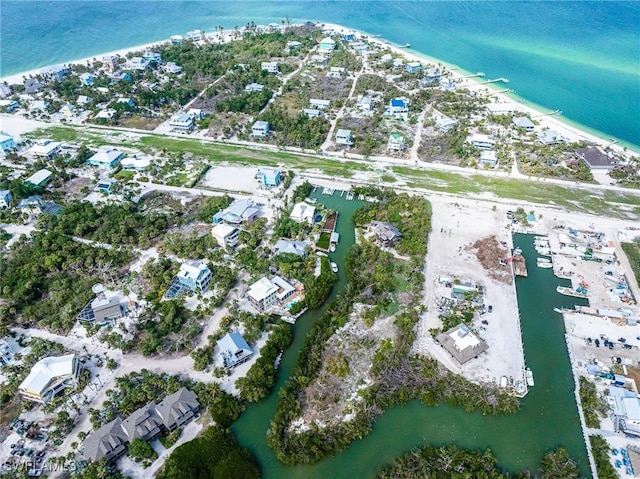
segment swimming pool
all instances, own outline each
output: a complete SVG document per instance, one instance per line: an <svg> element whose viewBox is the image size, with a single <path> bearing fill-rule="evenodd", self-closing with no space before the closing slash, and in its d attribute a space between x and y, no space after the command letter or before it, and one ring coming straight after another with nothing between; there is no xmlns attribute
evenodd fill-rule
<svg viewBox="0 0 640 479"><path fill-rule="evenodd" d="M300 299L296 298L291 301L285 304L286 309L289 310L293 306L299 302L299 300Z"/></svg>

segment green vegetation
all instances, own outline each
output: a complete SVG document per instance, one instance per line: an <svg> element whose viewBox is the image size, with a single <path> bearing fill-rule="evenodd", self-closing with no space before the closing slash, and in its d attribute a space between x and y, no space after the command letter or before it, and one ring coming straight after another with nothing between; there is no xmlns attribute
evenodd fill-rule
<svg viewBox="0 0 640 479"><path fill-rule="evenodd" d="M630 243L622 243L622 248L626 255L629 261L636 280L640 283L640 236L638 236Z"/></svg>
<svg viewBox="0 0 640 479"><path fill-rule="evenodd" d="M586 426L590 428L600 428L600 417L606 417L607 409L608 409L606 403L602 397L598 395L595 384L593 383L583 376L581 376L579 380L579 389L580 399L584 414Z"/></svg>
<svg viewBox="0 0 640 479"><path fill-rule="evenodd" d="M282 323L273 327L267 342L262 348L260 352L260 356L248 371L246 376L238 379L236 385L240 393L240 398L249 402L255 402L267 396L275 384L277 377L277 370L275 362L279 354L288 347L293 338L290 326L286 323Z"/></svg>
<svg viewBox="0 0 640 479"><path fill-rule="evenodd" d="M316 243L316 247L319 249L324 250L328 250L330 246L330 241L331 233L325 231L320 233L319 237Z"/></svg>
<svg viewBox="0 0 640 479"><path fill-rule="evenodd" d="M256 479L261 477L259 466L249 451L238 446L232 433L217 426L212 426L205 431L203 435L176 448L167 460L165 465L157 477L161 479L181 479L187 477L191 479L230 478L239 479Z"/></svg>
<svg viewBox="0 0 640 479"><path fill-rule="evenodd" d="M305 200L312 192L313 186L307 179L297 187L294 191L292 195L292 202L297 203Z"/></svg>
<svg viewBox="0 0 640 479"><path fill-rule="evenodd" d="M609 460L609 456L611 449L607 441L601 435L590 435L589 439L596 466L598 477L602 479L617 479L619 476L617 472Z"/></svg>
<svg viewBox="0 0 640 479"><path fill-rule="evenodd" d="M165 433L161 436L159 440L164 447L168 449L174 445L179 439L182 433L182 429L178 428L169 433Z"/></svg>
<svg viewBox="0 0 640 479"><path fill-rule="evenodd" d="M144 462L156 460L158 456L149 443L139 438L135 438L130 441L128 449L128 455L136 462Z"/></svg>

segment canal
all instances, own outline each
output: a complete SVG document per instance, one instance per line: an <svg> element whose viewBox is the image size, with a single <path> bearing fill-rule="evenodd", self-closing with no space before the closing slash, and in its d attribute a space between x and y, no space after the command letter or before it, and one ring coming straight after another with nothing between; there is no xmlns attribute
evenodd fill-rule
<svg viewBox="0 0 640 479"><path fill-rule="evenodd" d="M516 282L527 365L534 371L535 385L521 402L521 410L513 416L485 416L465 413L462 409L445 406L427 407L415 400L403 407L394 407L378 418L371 433L362 440L354 442L347 450L312 466L286 466L278 461L266 441L266 432L275 413L278 392L290 375L305 338L314 322L322 316L325 308L305 313L294 327L294 341L282 358L278 381L271 395L258 403L250 405L240 418L231 427L241 445L250 449L261 465L264 479L293 478L372 478L384 465L392 463L393 458L421 445L453 444L470 449L491 449L502 468L511 471L526 469L534 471L547 450L562 446L577 460L582 475L589 477L590 473L573 392L574 384L564 337L564 327L560 314L553 312L553 307L571 307L583 300L559 295L554 288L563 281L553 276L552 270L535 267L536 254L531 236L515 235L513 243L521 248L529 266L529 276ZM338 191L333 197L323 196L317 190L313 196L330 208L340 211L337 230L340 234L340 242L336 252L329 255L340 265L339 280L330 296L329 303L345 286L344 260L348 249L355 241L351 215L362 203L340 199Z"/></svg>

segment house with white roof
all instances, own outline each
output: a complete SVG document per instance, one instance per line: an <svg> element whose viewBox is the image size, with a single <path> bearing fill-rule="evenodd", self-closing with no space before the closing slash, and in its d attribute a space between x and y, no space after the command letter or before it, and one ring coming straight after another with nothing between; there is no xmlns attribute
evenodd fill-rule
<svg viewBox="0 0 640 479"><path fill-rule="evenodd" d="M353 139L351 134L351 130L345 129L338 129L335 136L336 140L336 144L340 145L351 146L353 145Z"/></svg>
<svg viewBox="0 0 640 479"><path fill-rule="evenodd" d="M301 257L307 254L307 249L310 245L306 242L294 240L279 239L274 246L274 253L275 255L283 253L290 254L294 254Z"/></svg>
<svg viewBox="0 0 640 479"><path fill-rule="evenodd" d="M54 156L60 152L62 144L48 139L40 139L35 142L26 152L34 156L47 158L50 159Z"/></svg>
<svg viewBox="0 0 640 479"><path fill-rule="evenodd" d="M219 246L220 246L226 250L230 248L234 248L238 243L239 229L233 226L229 225L225 223L219 223L212 228L212 235L216 240Z"/></svg>
<svg viewBox="0 0 640 479"><path fill-rule="evenodd" d="M636 436L640 436L640 400L637 394L622 387L609 386L608 389L607 401L613 412L614 423L617 422L622 425L622 431L626 434Z"/></svg>
<svg viewBox="0 0 640 479"><path fill-rule="evenodd" d="M253 82L254 83L247 84L244 89L244 91L250 93L255 92L259 92L264 90L264 85Z"/></svg>
<svg viewBox="0 0 640 479"><path fill-rule="evenodd" d="M203 39L204 35L204 31L200 30L194 30L186 33L186 39L193 41L199 41Z"/></svg>
<svg viewBox="0 0 640 479"><path fill-rule="evenodd" d="M102 60L101 60L106 71L112 73L116 72L120 67L119 60L118 56L114 55L107 55L102 57Z"/></svg>
<svg viewBox="0 0 640 479"><path fill-rule="evenodd" d="M38 111L43 112L47 112L47 108L49 107L50 103L49 101L43 100L36 100L30 103L30 111L34 112Z"/></svg>
<svg viewBox="0 0 640 479"><path fill-rule="evenodd" d="M271 279L264 277L252 284L247 292L247 295L252 305L261 311L265 311L274 305L281 305L287 299L293 295L296 291L294 287L282 278L278 276L275 276Z"/></svg>
<svg viewBox="0 0 640 479"><path fill-rule="evenodd" d="M259 137L264 137L268 136L269 132L269 122L263 121L257 121L252 125L251 132L252 136Z"/></svg>
<svg viewBox="0 0 640 479"><path fill-rule="evenodd" d="M0 83L0 98L6 98L6 97L11 95L12 91L10 87L6 84L4 83Z"/></svg>
<svg viewBox="0 0 640 479"><path fill-rule="evenodd" d="M30 373L18 387L18 391L24 399L46 404L56 397L60 392L69 387L76 386L81 368L79 361L73 353L65 356L43 358L33 366Z"/></svg>
<svg viewBox="0 0 640 479"><path fill-rule="evenodd" d="M423 69L422 65L420 62L414 61L415 62L410 62L406 64L405 70L409 73L411 74L415 74L421 72Z"/></svg>
<svg viewBox="0 0 640 479"><path fill-rule="evenodd" d="M76 101L76 104L81 105L85 105L90 103L94 100L90 97L85 95L80 95Z"/></svg>
<svg viewBox="0 0 640 479"><path fill-rule="evenodd" d="M319 99L312 98L309 101L310 106L320 110L324 110L331 107L331 100Z"/></svg>
<svg viewBox="0 0 640 479"><path fill-rule="evenodd" d="M149 62L146 58L142 57L133 57L125 63L124 69L143 71L149 66Z"/></svg>
<svg viewBox="0 0 640 479"><path fill-rule="evenodd" d="M229 369L234 367L250 359L253 354L252 350L240 333L236 332L227 333L227 334L219 340L217 341L218 355L222 367Z"/></svg>
<svg viewBox="0 0 640 479"><path fill-rule="evenodd" d="M437 129L442 133L446 133L452 130L456 123L456 121L444 115L438 115L435 121Z"/></svg>
<svg viewBox="0 0 640 479"><path fill-rule="evenodd" d="M479 160L479 164L483 166L487 166L492 168L496 166L498 162L497 152L493 150L484 150L480 152Z"/></svg>
<svg viewBox="0 0 640 479"><path fill-rule="evenodd" d="M319 118L323 116L324 115L322 111L318 109L303 108L302 113L308 118Z"/></svg>
<svg viewBox="0 0 640 479"><path fill-rule="evenodd" d="M299 223L305 222L312 226L314 220L315 214L315 207L305 202L300 202L295 204L290 215L291 219Z"/></svg>
<svg viewBox="0 0 640 479"><path fill-rule="evenodd" d="M91 86L94 84L95 78L96 78L94 74L87 72L80 74L79 77L81 84L85 86Z"/></svg>
<svg viewBox="0 0 640 479"><path fill-rule="evenodd" d="M536 143L544 145L553 145L565 142L565 138L559 133L555 130L542 130L537 135L537 139Z"/></svg>
<svg viewBox="0 0 640 479"><path fill-rule="evenodd" d="M326 56L322 55L312 55L310 58L310 63L322 66L327 64L328 63L328 59Z"/></svg>
<svg viewBox="0 0 640 479"><path fill-rule="evenodd" d="M373 110L373 99L369 96L362 95L358 95L357 100L357 105L360 110L364 112L369 112Z"/></svg>
<svg viewBox="0 0 640 479"><path fill-rule="evenodd" d="M471 136L470 141L472 145L482 149L487 149L495 147L495 142L494 138L490 135L476 133Z"/></svg>
<svg viewBox="0 0 640 479"><path fill-rule="evenodd" d="M213 217L213 223L219 223L223 221L230 224L240 224L245 222L249 224L259 217L260 212L260 208L255 204L251 198L238 200L225 209L217 213Z"/></svg>
<svg viewBox="0 0 640 479"><path fill-rule="evenodd" d="M108 169L112 169L116 167L120 160L124 157L124 153L114 148L106 147L96 152L87 162L88 165L95 166L99 168Z"/></svg>
<svg viewBox="0 0 640 479"><path fill-rule="evenodd" d="M530 132L534 131L535 125L529 117L523 116L521 117L513 117L512 122L515 128L523 128L526 132Z"/></svg>
<svg viewBox="0 0 640 479"><path fill-rule="evenodd" d="M499 115L512 114L516 109L515 104L511 103L490 103L485 106L488 113L494 115Z"/></svg>
<svg viewBox="0 0 640 479"><path fill-rule="evenodd" d="M174 115L170 120L169 125L172 131L187 133L193 131L195 126L193 117L186 113Z"/></svg>
<svg viewBox="0 0 640 479"><path fill-rule="evenodd" d="M98 112L94 117L96 119L100 119L109 120L113 118L116 114L117 113L115 109L106 109Z"/></svg>
<svg viewBox="0 0 640 479"><path fill-rule="evenodd" d="M174 74L180 74L182 73L182 69L180 66L173 62L168 62L164 67L167 72Z"/></svg>
<svg viewBox="0 0 640 479"><path fill-rule="evenodd" d="M261 70L266 72L275 74L279 73L279 71L278 62L262 62L261 65Z"/></svg>
<svg viewBox="0 0 640 479"><path fill-rule="evenodd" d="M336 47L336 42L332 39L329 37L325 37L320 41L319 50L322 53L328 53L333 52Z"/></svg>
<svg viewBox="0 0 640 479"><path fill-rule="evenodd" d="M64 115L68 117L72 117L76 115L76 111L75 107L71 104L70 103L66 103L66 104L62 106L59 112Z"/></svg>
<svg viewBox="0 0 640 479"><path fill-rule="evenodd" d="M42 72L43 77L49 80L54 80L60 83L69 73L69 68L63 65L61 66L53 66L46 69Z"/></svg>
<svg viewBox="0 0 640 479"><path fill-rule="evenodd" d="M128 157L121 160L120 164L123 169L143 171L148 168L151 162L149 158L142 158Z"/></svg>
<svg viewBox="0 0 640 479"><path fill-rule="evenodd" d="M127 106L132 108L135 107L135 103L131 98L125 97L121 97L123 98L118 98L116 101L116 103L120 104L124 104Z"/></svg>
<svg viewBox="0 0 640 479"><path fill-rule="evenodd" d="M388 151L393 152L403 151L406 147L405 139L401 134L397 133L391 133L388 140L387 149Z"/></svg>
<svg viewBox="0 0 640 479"><path fill-rule="evenodd" d="M46 169L41 169L28 178L26 181L38 187L43 186L51 180L52 172Z"/></svg>

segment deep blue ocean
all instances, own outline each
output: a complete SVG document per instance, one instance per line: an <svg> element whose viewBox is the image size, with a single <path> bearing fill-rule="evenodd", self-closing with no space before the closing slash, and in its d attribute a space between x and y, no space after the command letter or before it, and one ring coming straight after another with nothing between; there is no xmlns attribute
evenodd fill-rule
<svg viewBox="0 0 640 479"><path fill-rule="evenodd" d="M229 29L254 21L258 24L282 21L287 15L292 22L311 20L339 23L372 33L399 44L411 43L412 49L471 72L484 71L488 78L506 77L517 95L528 102L550 110L562 110L565 119L632 145L640 145L640 2L589 1L318 1L213 1L79 0L29 1L1 0L0 5L0 77L44 66L99 54L104 52L160 40L195 29L210 31L219 26Z"/></svg>

